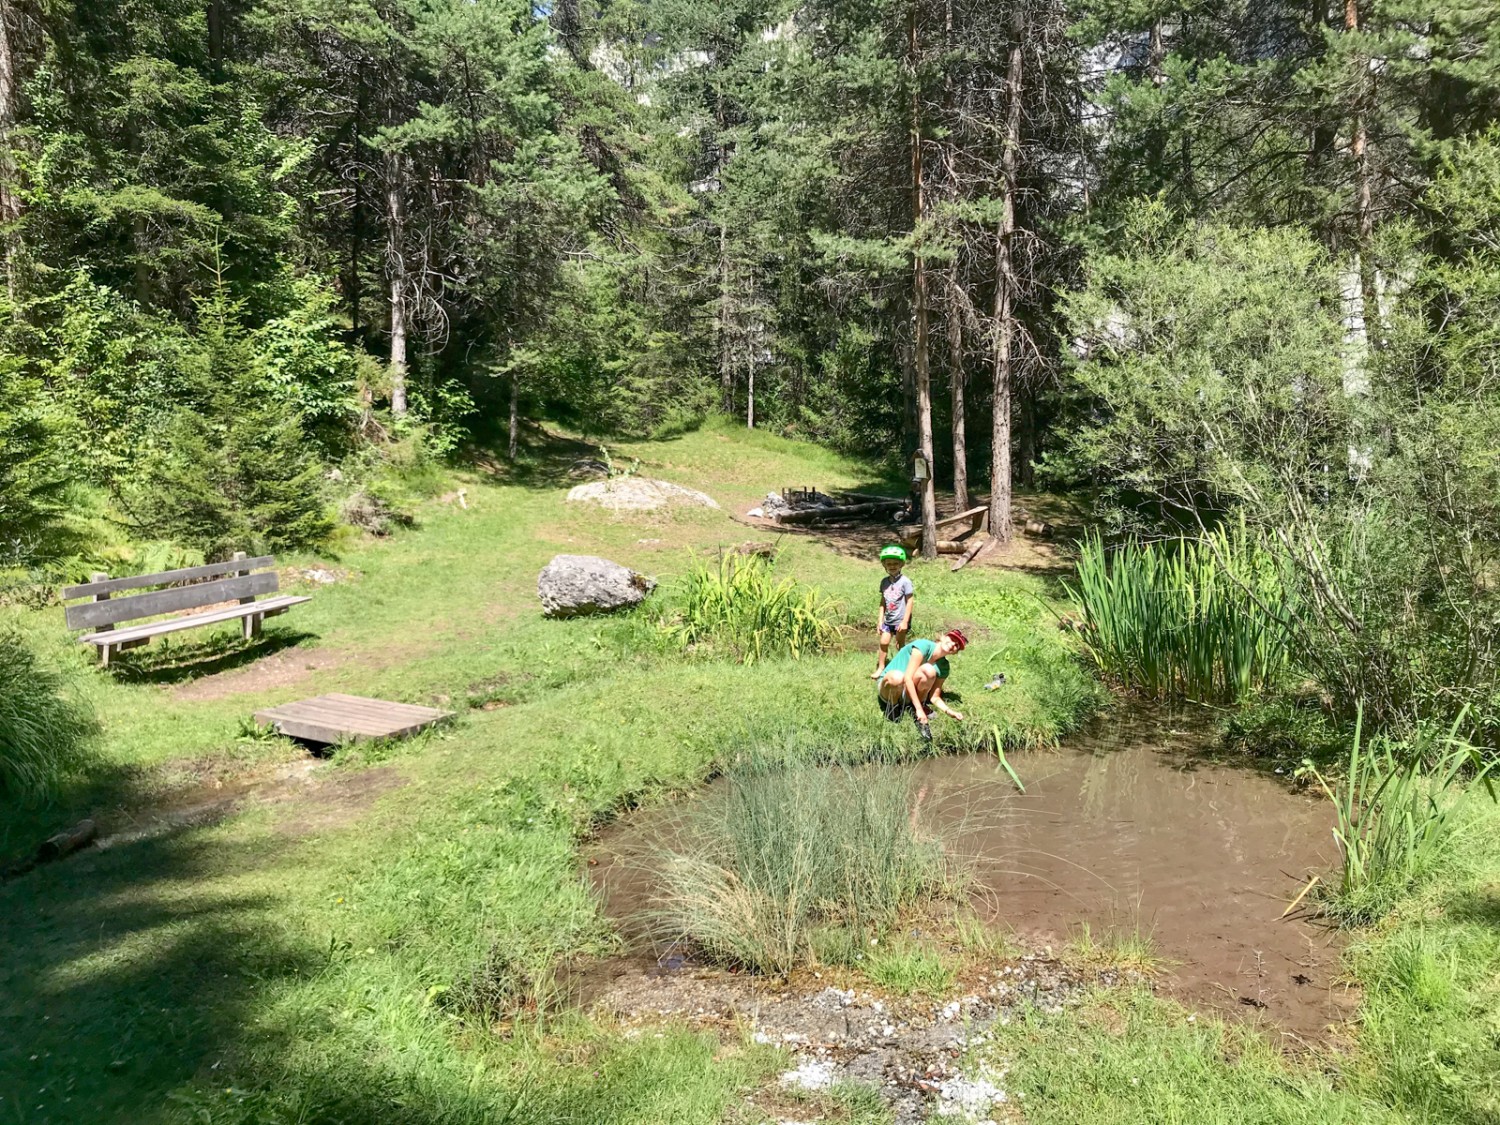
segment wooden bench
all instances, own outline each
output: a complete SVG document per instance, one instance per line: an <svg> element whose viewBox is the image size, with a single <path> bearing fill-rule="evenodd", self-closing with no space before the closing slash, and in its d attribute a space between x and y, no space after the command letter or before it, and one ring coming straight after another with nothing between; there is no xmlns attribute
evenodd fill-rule
<svg viewBox="0 0 1500 1125"><path fill-rule="evenodd" d="M939 553L962 553L965 549L962 542L970 536L987 529L988 506L979 506L936 521ZM901 529L901 543L909 551L920 551L922 534L921 525L904 525Z"/></svg>
<svg viewBox="0 0 1500 1125"><path fill-rule="evenodd" d="M78 639L98 647L102 665L108 666L113 652L145 645L155 636L240 619L246 640L259 636L263 619L283 613L292 606L312 600L304 596L277 596L258 601L260 595L276 594L280 587L273 556L248 558L240 551L230 561L152 574L113 579L96 572L89 583L63 588L62 600L91 599L65 609L66 623L70 630L94 630ZM208 611L116 629L120 623L147 619L207 606L222 606ZM112 596L131 589L151 591L121 597Z"/></svg>

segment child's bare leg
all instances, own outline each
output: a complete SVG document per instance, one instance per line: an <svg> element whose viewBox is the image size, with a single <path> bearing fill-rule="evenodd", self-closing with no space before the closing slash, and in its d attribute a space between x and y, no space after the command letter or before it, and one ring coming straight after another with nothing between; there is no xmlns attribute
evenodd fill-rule
<svg viewBox="0 0 1500 1125"><path fill-rule="evenodd" d="M877 680L881 677L888 662L889 648L892 634L882 628L878 634L878 660L876 669L870 677Z"/></svg>

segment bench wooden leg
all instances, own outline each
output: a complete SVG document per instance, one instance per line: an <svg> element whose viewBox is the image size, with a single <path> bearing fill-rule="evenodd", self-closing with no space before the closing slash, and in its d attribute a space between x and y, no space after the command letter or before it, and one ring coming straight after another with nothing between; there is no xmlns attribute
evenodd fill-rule
<svg viewBox="0 0 1500 1125"><path fill-rule="evenodd" d="M244 640L252 640L261 636L261 628L263 615L257 614L242 618L243 636Z"/></svg>
<svg viewBox="0 0 1500 1125"><path fill-rule="evenodd" d="M113 645L99 645L100 663L101 667L109 667Z"/></svg>

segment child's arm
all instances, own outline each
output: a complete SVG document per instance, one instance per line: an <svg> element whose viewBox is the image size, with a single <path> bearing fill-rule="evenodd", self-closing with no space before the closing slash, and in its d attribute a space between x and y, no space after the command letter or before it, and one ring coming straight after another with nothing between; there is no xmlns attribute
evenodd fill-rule
<svg viewBox="0 0 1500 1125"><path fill-rule="evenodd" d="M912 616L914 601L914 592L908 596L906 607L900 628L900 632L908 632Z"/></svg>

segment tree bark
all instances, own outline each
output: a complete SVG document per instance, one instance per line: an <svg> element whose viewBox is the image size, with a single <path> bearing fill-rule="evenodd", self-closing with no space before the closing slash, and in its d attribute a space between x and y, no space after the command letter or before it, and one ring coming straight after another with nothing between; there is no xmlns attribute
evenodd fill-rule
<svg viewBox="0 0 1500 1125"><path fill-rule="evenodd" d="M721 393L721 412L730 417L734 414L733 352L730 328L732 289L729 266L727 226L721 218L719 225L718 250L718 268L720 287L718 316L719 358ZM722 171L722 162L718 165Z"/></svg>
<svg viewBox="0 0 1500 1125"><path fill-rule="evenodd" d="M953 486L956 510L963 511L969 507L968 477L967 472L965 380L963 330L959 301L960 295L956 271L951 271L949 279L950 298L946 325L947 333L951 406L951 426L953 466Z"/></svg>
<svg viewBox="0 0 1500 1125"><path fill-rule="evenodd" d="M13 23L15 14L11 0L0 0L0 225L7 290L13 309L18 297L17 275L19 251L19 238L16 227L21 211L13 147L14 143L13 130L18 115L17 104L19 85L15 52Z"/></svg>
<svg viewBox="0 0 1500 1125"><path fill-rule="evenodd" d="M937 551L933 429L932 424L927 271L924 256L919 245L913 262L913 301L914 323L913 361L915 370L919 447L928 467L928 474L922 488L922 553L925 558L936 558ZM913 228L920 228L925 219L925 194L921 124L921 94L917 86L919 49L916 10L914 6L909 19L909 58L912 77L911 173Z"/></svg>
<svg viewBox="0 0 1500 1125"><path fill-rule="evenodd" d="M1373 264L1370 252L1373 234L1373 196L1372 173L1368 149L1367 117L1371 107L1373 79L1368 60L1361 51L1352 56L1359 72L1352 115L1350 152L1354 164L1356 187L1356 239L1358 250L1358 264L1364 308L1364 318L1367 342L1373 345L1380 336L1379 331L1371 331L1372 326L1378 327L1379 314ZM1358 35L1360 27L1357 0L1344 0L1344 28L1346 35Z"/></svg>
<svg viewBox="0 0 1500 1125"><path fill-rule="evenodd" d="M996 283L993 311L994 326L991 485L989 504L989 526L992 539L1004 546L1012 539L1011 427L1014 335L1014 307L1017 285L1013 255L1013 241L1016 224L1015 199L1018 183L1023 55L1024 20L1018 9L1014 22L1014 35L1008 62L1006 80L1006 120L1002 156L1002 214L996 234Z"/></svg>
<svg viewBox="0 0 1500 1125"><path fill-rule="evenodd" d="M746 357L747 385L747 404L746 419L747 429L754 429L755 425L755 361L753 340L747 340Z"/></svg>
<svg viewBox="0 0 1500 1125"><path fill-rule="evenodd" d="M508 459L513 463L517 460L519 451L519 378L515 371L511 371L509 378L510 383L509 406L508 450Z"/></svg>
<svg viewBox="0 0 1500 1125"><path fill-rule="evenodd" d="M407 283L404 257L405 225L403 158L398 152L387 155L387 212L388 240L387 257L390 285L390 344L391 408L394 415L404 415L407 409Z"/></svg>

